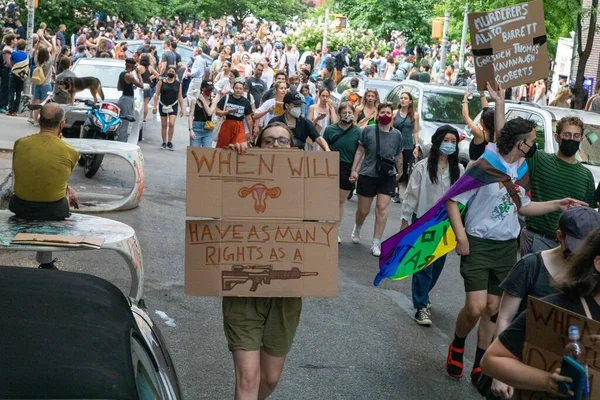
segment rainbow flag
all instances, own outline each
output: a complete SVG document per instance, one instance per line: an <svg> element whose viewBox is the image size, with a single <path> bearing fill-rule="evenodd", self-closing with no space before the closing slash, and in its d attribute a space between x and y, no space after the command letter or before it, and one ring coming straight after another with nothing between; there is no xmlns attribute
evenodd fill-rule
<svg viewBox="0 0 600 400"><path fill-rule="evenodd" d="M445 205L446 201L460 194L493 183L507 181L511 179L506 173L506 167L496 150L494 145L488 145L483 156L469 167L465 172L438 201L432 208L407 228L384 241L381 247L382 251L379 262L379 271L374 280L374 285L378 286L382 279L387 278L394 280L401 280L428 266L437 259L453 250L456 245L456 237L450 223ZM525 160L521 159L517 172L517 184L528 187L528 168ZM466 212L466 207L458 202L458 208L462 215Z"/></svg>

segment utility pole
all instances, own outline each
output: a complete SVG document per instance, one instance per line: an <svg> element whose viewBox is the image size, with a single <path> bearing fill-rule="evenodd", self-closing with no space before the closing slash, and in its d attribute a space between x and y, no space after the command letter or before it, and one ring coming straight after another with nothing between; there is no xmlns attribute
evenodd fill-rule
<svg viewBox="0 0 600 400"><path fill-rule="evenodd" d="M327 45L327 39L329 23L329 8L326 8L325 12L324 29L322 45L322 51Z"/></svg>
<svg viewBox="0 0 600 400"><path fill-rule="evenodd" d="M459 61L459 65L460 67L464 66L466 47L466 40L468 24L468 1L465 2L465 7L463 23L461 41L460 48Z"/></svg>
<svg viewBox="0 0 600 400"><path fill-rule="evenodd" d="M33 57L33 44L34 24L35 8L37 4L37 0L27 0L26 5L28 10L27 31L27 43L26 50L29 57ZM27 94L31 94L31 87L30 80L29 76L28 76L24 86L24 92Z"/></svg>
<svg viewBox="0 0 600 400"><path fill-rule="evenodd" d="M449 29L449 20L450 16L449 11L445 11L444 21L443 34L442 38L440 62L440 68L438 76L438 83L445 83L445 74L447 54L448 31Z"/></svg>

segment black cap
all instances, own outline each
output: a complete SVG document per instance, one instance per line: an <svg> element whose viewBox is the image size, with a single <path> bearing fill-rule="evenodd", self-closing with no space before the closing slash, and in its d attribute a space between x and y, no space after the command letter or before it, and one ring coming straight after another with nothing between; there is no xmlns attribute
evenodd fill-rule
<svg viewBox="0 0 600 400"><path fill-rule="evenodd" d="M567 248L572 252L577 251L582 245L586 237L593 231L600 227L600 213L589 207L577 206L566 210L562 213L559 219L559 228L565 237L565 243Z"/></svg>
<svg viewBox="0 0 600 400"><path fill-rule="evenodd" d="M214 89L214 85L212 80L203 80L201 84L201 90L212 90Z"/></svg>
<svg viewBox="0 0 600 400"><path fill-rule="evenodd" d="M292 104L299 105L303 103L302 99L298 92L294 91L295 92L287 92L284 97L283 102L285 104Z"/></svg>
<svg viewBox="0 0 600 400"><path fill-rule="evenodd" d="M441 126L436 130L431 139L431 143L435 143L438 139L443 140L443 138L446 134L450 133L456 135L458 142L459 134L457 130L457 129L450 125L445 125ZM440 139L441 135L442 139Z"/></svg>

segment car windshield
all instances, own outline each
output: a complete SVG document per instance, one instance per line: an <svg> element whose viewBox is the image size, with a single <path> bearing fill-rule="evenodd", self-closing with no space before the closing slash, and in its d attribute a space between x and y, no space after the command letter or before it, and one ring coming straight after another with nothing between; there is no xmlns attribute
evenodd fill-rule
<svg viewBox="0 0 600 400"><path fill-rule="evenodd" d="M186 64L189 59L193 57L193 50L179 46L176 50L182 57L182 64ZM128 44L128 51L132 52L132 54L143 44L139 44ZM156 45L156 55L159 61L162 56L163 50L162 45Z"/></svg>
<svg viewBox="0 0 600 400"><path fill-rule="evenodd" d="M576 158L582 162L592 165L600 165L600 126L588 124L584 124L584 136L581 142L580 149ZM554 146L556 153L558 150L558 144L554 141ZM556 121L553 121L553 131L556 132Z"/></svg>
<svg viewBox="0 0 600 400"><path fill-rule="evenodd" d="M116 88L117 86L118 80L120 73L124 71L124 66L101 65L101 64L94 65L85 63L87 64L78 64L74 66L72 71L79 77L86 77L91 76L96 77L101 80L102 87L109 88Z"/></svg>
<svg viewBox="0 0 600 400"><path fill-rule="evenodd" d="M459 93L453 93L425 92L422 101L422 120L452 124L464 124L462 113L462 107L463 95ZM468 106L470 115L475 116L481 111L481 107L479 97L473 96L469 101Z"/></svg>

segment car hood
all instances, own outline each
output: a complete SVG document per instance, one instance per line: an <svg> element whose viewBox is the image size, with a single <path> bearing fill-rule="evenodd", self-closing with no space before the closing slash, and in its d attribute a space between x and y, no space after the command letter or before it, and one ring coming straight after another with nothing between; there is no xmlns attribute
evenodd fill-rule
<svg viewBox="0 0 600 400"><path fill-rule="evenodd" d="M424 121L424 119L421 123L422 127L423 127L422 131L429 134L428 136L432 136L438 128L445 125L449 125L453 127L459 131L459 135L461 133L465 133L466 125L464 124L448 123L429 121Z"/></svg>
<svg viewBox="0 0 600 400"><path fill-rule="evenodd" d="M122 92L117 90L116 88L111 88L101 87L105 97L105 101L113 103L117 103L119 99L122 95ZM86 89L83 91L76 94L75 99L83 101L93 99L93 97L90 91Z"/></svg>

